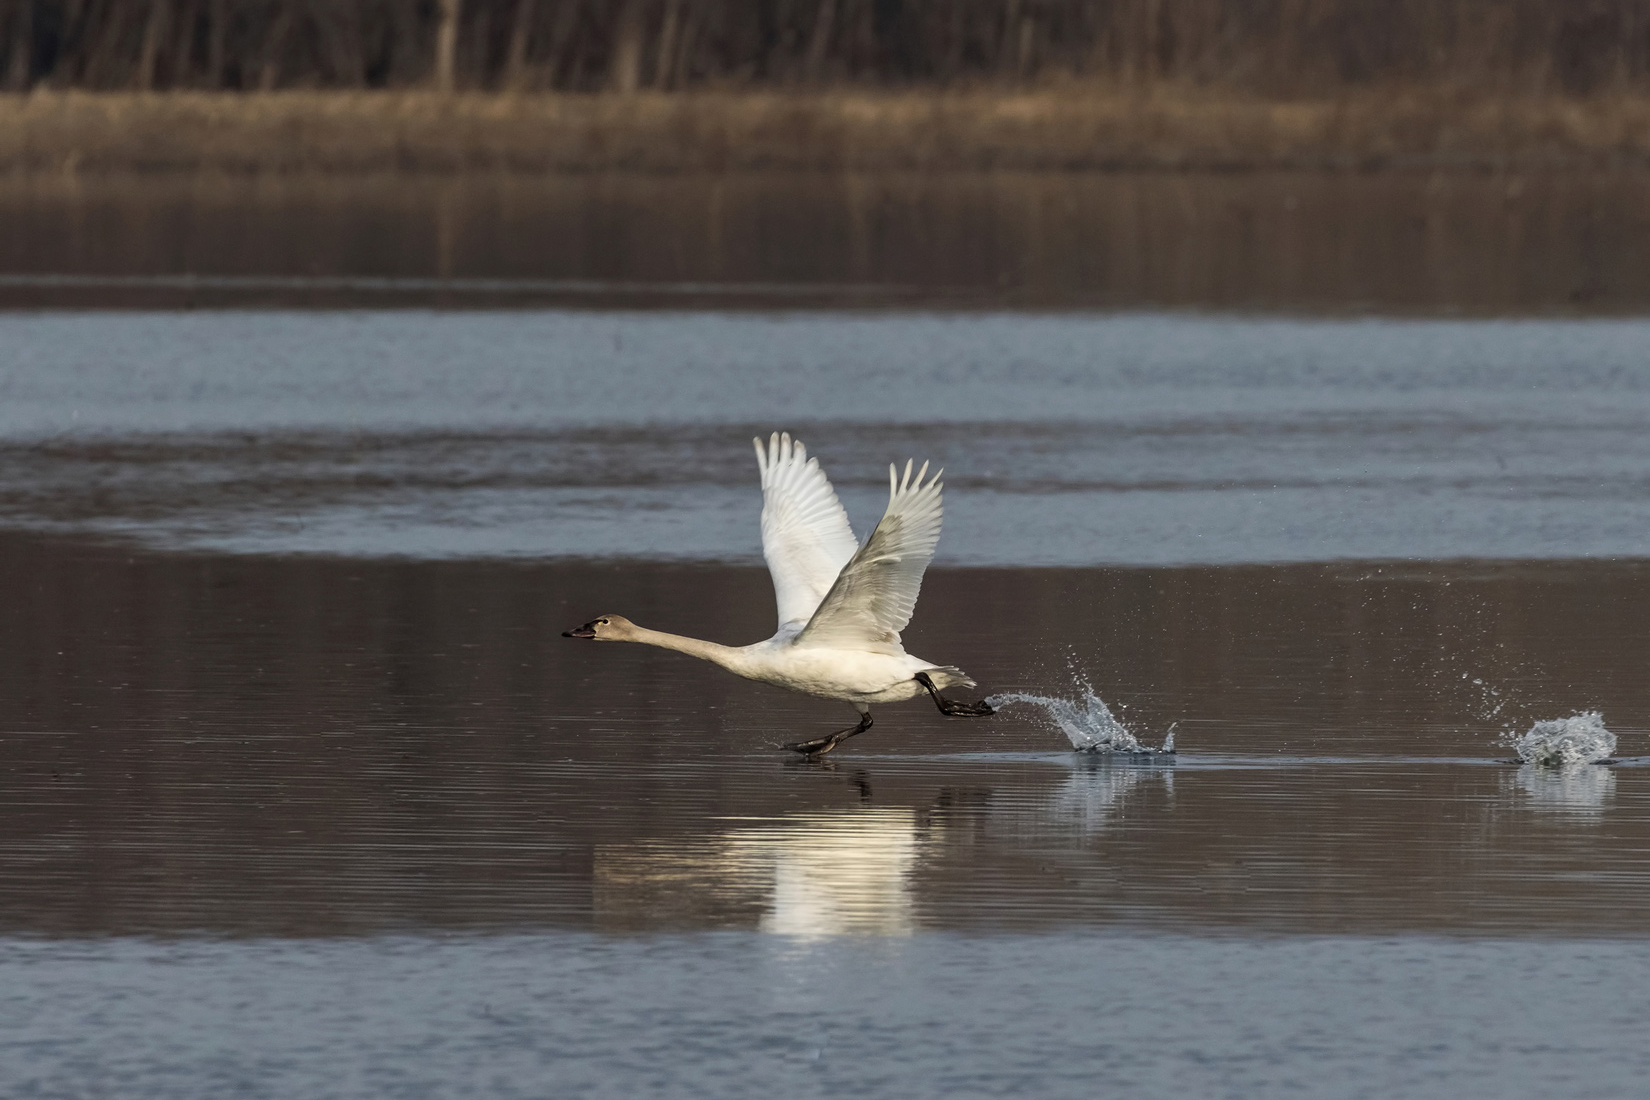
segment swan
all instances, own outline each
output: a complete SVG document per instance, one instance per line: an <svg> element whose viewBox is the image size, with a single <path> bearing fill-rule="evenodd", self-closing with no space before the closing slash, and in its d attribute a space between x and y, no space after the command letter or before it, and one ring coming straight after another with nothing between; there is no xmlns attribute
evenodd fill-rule
<svg viewBox="0 0 1650 1100"><path fill-rule="evenodd" d="M995 713L986 702L961 702L941 695L942 689L976 683L956 666L940 665L906 653L899 634L909 621L941 530L943 470L929 477L927 462L914 474L909 460L902 475L890 465L890 498L885 514L862 546L857 543L845 511L817 460L808 456L803 442L776 432L767 443L754 439L763 495L761 522L763 549L775 589L779 626L772 638L737 648L644 628L619 615L605 614L565 633L564 637L649 644L708 660L740 676L813 696L850 702L859 712L858 724L815 739L783 746L814 759L873 726L869 705L906 700L926 693L945 715L985 716Z"/></svg>

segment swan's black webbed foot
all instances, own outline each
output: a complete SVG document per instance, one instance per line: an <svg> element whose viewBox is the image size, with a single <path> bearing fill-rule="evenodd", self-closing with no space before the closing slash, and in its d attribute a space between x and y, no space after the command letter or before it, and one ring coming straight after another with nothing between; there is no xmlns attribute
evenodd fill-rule
<svg viewBox="0 0 1650 1100"><path fill-rule="evenodd" d="M827 736L807 741L787 744L783 748L804 754L813 760L828 753L843 741L870 729L873 723L870 715L867 711L862 713L860 721L856 726L841 730Z"/></svg>
<svg viewBox="0 0 1650 1100"><path fill-rule="evenodd" d="M832 751L845 737L839 733L803 742L790 743L783 745L785 749L803 754L811 759L816 759Z"/></svg>
<svg viewBox="0 0 1650 1100"><path fill-rule="evenodd" d="M952 716L990 716L996 712L986 701L966 702L948 699L940 694L928 674L920 671L914 677L928 692L933 699L941 713Z"/></svg>

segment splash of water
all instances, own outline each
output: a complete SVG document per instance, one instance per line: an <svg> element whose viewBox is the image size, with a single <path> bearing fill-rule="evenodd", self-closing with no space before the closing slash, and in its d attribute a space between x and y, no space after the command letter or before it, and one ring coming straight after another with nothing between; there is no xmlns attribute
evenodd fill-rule
<svg viewBox="0 0 1650 1100"><path fill-rule="evenodd" d="M1512 746L1522 762L1550 767L1563 767L1601 762L1612 756L1616 749L1617 737L1605 727L1600 712L1588 711L1565 718L1539 721Z"/></svg>
<svg viewBox="0 0 1650 1100"><path fill-rule="evenodd" d="M1473 702L1474 712L1478 718L1488 721L1501 718L1506 708L1515 701L1504 694L1502 690L1488 683L1482 678L1473 676L1468 672L1461 672L1461 678L1469 693L1474 697Z"/></svg>
<svg viewBox="0 0 1650 1100"><path fill-rule="evenodd" d="M1066 735L1073 747L1079 751L1098 753L1175 753L1173 726L1160 749L1142 744L1134 733L1118 719L1085 679L1074 675L1077 698L1073 699L1017 692L990 696L985 701L994 708L1017 704L1037 706Z"/></svg>

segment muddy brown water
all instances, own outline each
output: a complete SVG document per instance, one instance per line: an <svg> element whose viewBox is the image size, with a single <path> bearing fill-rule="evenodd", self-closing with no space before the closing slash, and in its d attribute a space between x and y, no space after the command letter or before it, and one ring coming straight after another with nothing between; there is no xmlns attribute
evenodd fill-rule
<svg viewBox="0 0 1650 1100"><path fill-rule="evenodd" d="M411 929L751 930L795 921L841 931L1098 926L1320 932L1637 933L1650 915L1640 856L1650 842L1650 772L1633 762L1650 727L1650 574L1642 563L1466 563L1154 569L936 570L907 643L914 652L965 666L988 689L1079 695L1074 669L1152 744L1174 723L1178 758L1145 762L1080 756L1035 707L1008 707L992 719L945 718L923 703L876 708L877 726L814 768L775 747L849 722L848 707L763 689L676 654L563 639L558 631L601 611L738 643L767 634L768 578L757 568L631 564L403 563L147 554L13 535L4 540L6 669L0 682L9 795L0 811L0 921L11 934L333 935ZM1511 765L1503 734L1584 709L1601 709L1621 739L1626 765L1565 773ZM799 876L818 894L787 899L784 876Z"/></svg>

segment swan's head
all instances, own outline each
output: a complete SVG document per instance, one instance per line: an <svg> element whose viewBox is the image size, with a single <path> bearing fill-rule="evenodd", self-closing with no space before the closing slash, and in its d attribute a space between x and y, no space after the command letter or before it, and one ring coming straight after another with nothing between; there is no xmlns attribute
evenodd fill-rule
<svg viewBox="0 0 1650 1100"><path fill-rule="evenodd" d="M617 615L602 615L579 627L563 632L564 637L598 640L620 641L629 640L636 628L629 620Z"/></svg>

